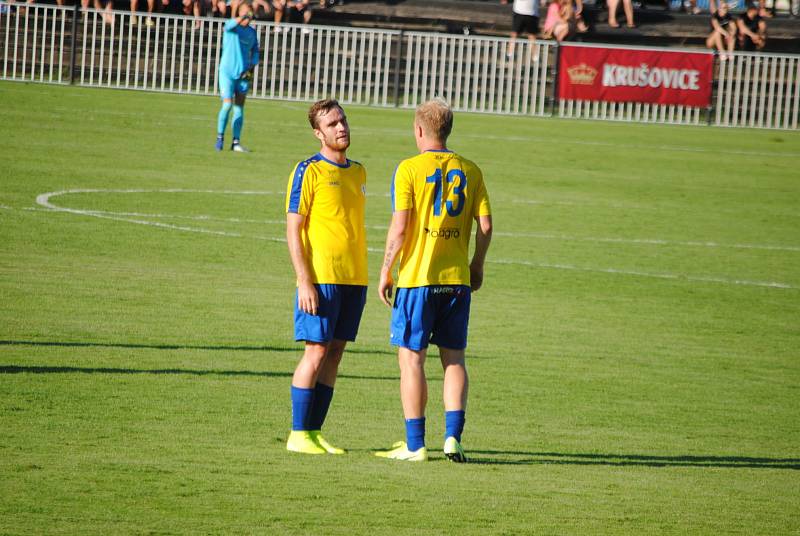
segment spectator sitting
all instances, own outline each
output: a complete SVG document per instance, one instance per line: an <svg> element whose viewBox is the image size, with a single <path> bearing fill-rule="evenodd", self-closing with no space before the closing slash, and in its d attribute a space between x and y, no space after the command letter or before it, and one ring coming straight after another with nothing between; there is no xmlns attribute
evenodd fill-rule
<svg viewBox="0 0 800 536"><path fill-rule="evenodd" d="M620 25L617 21L616 16L619 6L620 0L607 0L608 10L608 23L610 27L619 29ZM626 26L629 28L635 28L633 9L632 0L622 0L624 12L626 17Z"/></svg>
<svg viewBox="0 0 800 536"><path fill-rule="evenodd" d="M720 2L718 10L712 16L710 20L711 32L706 41L707 48L712 49L716 47L720 55L720 60L725 61L733 51L735 44L735 39L737 31L736 24L733 19L728 10L728 5L724 2Z"/></svg>
<svg viewBox="0 0 800 536"><path fill-rule="evenodd" d="M274 17L275 21L278 22L278 11L270 0L252 0L252 5L254 13L258 18L269 18L270 16ZM262 10L263 16L259 16L259 6Z"/></svg>
<svg viewBox="0 0 800 536"><path fill-rule="evenodd" d="M228 8L230 8L231 17L232 15L238 12L238 7L242 0L211 0L212 4L212 15L216 12L223 18L228 18Z"/></svg>
<svg viewBox="0 0 800 536"><path fill-rule="evenodd" d="M308 23L312 15L312 11L309 6L309 0L275 0L275 6L276 11L275 20L276 24L280 23L285 16L288 23Z"/></svg>
<svg viewBox="0 0 800 536"><path fill-rule="evenodd" d="M570 33L570 26L574 16L574 11L572 5L572 0L552 0L548 8L543 29L542 37L546 39L554 38L559 42L563 41Z"/></svg>
<svg viewBox="0 0 800 536"><path fill-rule="evenodd" d="M759 51L763 49L766 43L766 23L759 13L759 5L752 3L747 6L746 11L737 21L739 39L742 50L747 51Z"/></svg>

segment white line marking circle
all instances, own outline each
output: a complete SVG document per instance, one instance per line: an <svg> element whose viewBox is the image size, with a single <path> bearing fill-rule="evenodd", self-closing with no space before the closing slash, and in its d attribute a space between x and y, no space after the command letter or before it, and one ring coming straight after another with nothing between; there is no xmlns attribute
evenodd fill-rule
<svg viewBox="0 0 800 536"><path fill-rule="evenodd" d="M63 195L88 193L193 193L219 195L285 195L285 192L182 189L70 189L43 193L36 197L36 203L50 211L55 211L181 231L239 238L248 238L276 242L287 242L284 238L253 235L157 222L139 218L176 218L206 221L225 221L239 223L284 223L278 220L268 220L220 219L208 216L180 216L160 214L147 214L131 212L115 212L79 209L60 206L51 202L51 198ZM495 264L528 266L528 267L636 276L662 279L679 280L784 289L797 289L798 287L785 283L743 280L706 276L693 276L678 274L644 272L611 268L597 268L506 259L486 260ZM725 245L712 242L675 242L652 239L631 239L576 237L530 233L495 233L499 236L533 237L547 239L663 245L674 245L800 251L798 247L740 244ZM380 248L367 248L369 252L384 253ZM372 228L385 229L385 226L372 226Z"/></svg>

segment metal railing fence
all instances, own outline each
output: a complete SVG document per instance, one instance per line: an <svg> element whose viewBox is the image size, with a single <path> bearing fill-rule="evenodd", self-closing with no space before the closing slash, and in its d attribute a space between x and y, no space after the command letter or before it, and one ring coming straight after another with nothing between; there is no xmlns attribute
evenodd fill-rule
<svg viewBox="0 0 800 536"><path fill-rule="evenodd" d="M0 78L5 79L55 83L68 83L71 60L69 54L70 46L68 35L72 34L73 9L53 6L31 5L19 10L7 4L0 3L0 20L0 38L2 65Z"/></svg>
<svg viewBox="0 0 800 536"><path fill-rule="evenodd" d="M548 88L548 75L553 42L538 40L533 46L526 38L513 42L504 38L466 37L430 33L410 32L406 34L405 75L403 107L412 107L435 96L445 97L456 110L546 116L546 95Z"/></svg>
<svg viewBox="0 0 800 536"><path fill-rule="evenodd" d="M782 55L734 53L729 59L716 61L712 109L630 103L566 101L555 98L557 44L551 41L520 39L513 43L509 39L398 31L254 22L263 57L254 74L251 97L306 101L332 96L345 103L381 106L413 107L432 96L443 96L459 111L609 120L789 129L797 129L800 112L800 55ZM217 74L224 20L170 15L148 15L29 4L8 4L0 1L0 79L198 94L218 94Z"/></svg>
<svg viewBox="0 0 800 536"><path fill-rule="evenodd" d="M105 22L105 12L84 9L75 36L77 82L83 85L201 94L218 94L217 73L224 27L224 20L167 15L139 16L126 12L114 12L112 23ZM349 29L287 24L255 23L263 60L254 71L251 97L290 100L314 100L322 96L337 95L342 102L375 105L389 105L389 76L393 39L399 32Z"/></svg>
<svg viewBox="0 0 800 536"><path fill-rule="evenodd" d="M718 83L715 105L714 124L722 126L739 126L788 129L797 129L800 110L800 56L734 53L728 60L719 62Z"/></svg>

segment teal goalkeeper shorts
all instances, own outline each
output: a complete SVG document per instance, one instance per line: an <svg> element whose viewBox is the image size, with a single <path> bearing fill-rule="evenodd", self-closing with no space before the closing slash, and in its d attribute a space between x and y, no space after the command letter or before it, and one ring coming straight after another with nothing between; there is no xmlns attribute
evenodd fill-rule
<svg viewBox="0 0 800 536"><path fill-rule="evenodd" d="M241 78L235 79L229 78L221 75L219 81L220 95L222 99L233 99L235 95L245 95L249 92L250 83L249 81Z"/></svg>

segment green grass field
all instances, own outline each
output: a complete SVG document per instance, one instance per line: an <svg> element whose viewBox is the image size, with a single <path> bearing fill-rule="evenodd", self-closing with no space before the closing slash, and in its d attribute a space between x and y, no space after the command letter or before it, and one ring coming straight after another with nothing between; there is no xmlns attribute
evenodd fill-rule
<svg viewBox="0 0 800 536"><path fill-rule="evenodd" d="M291 166L319 149L304 118L308 103L250 101L243 141L255 151L248 155L212 151L218 99L210 98L0 82L0 305L0 534L236 533L333 535L634 534L799 534L800 521L800 134L457 114L450 146L482 165L493 203L495 232L484 288L474 296L467 361L472 381L464 444L473 464L449 464L440 453L443 427L440 367L429 359L430 395L427 442L434 454L428 464L402 464L371 456L403 435L396 358L388 342L389 313L374 291L390 207L386 193L396 163L414 153L410 111L348 107L353 139L349 155L365 164L369 177L368 220L372 285L358 340L346 355L326 428L329 439L351 451L345 457L288 455L283 446L290 426L289 383L301 349L292 339L293 275L283 239L283 196Z"/></svg>

